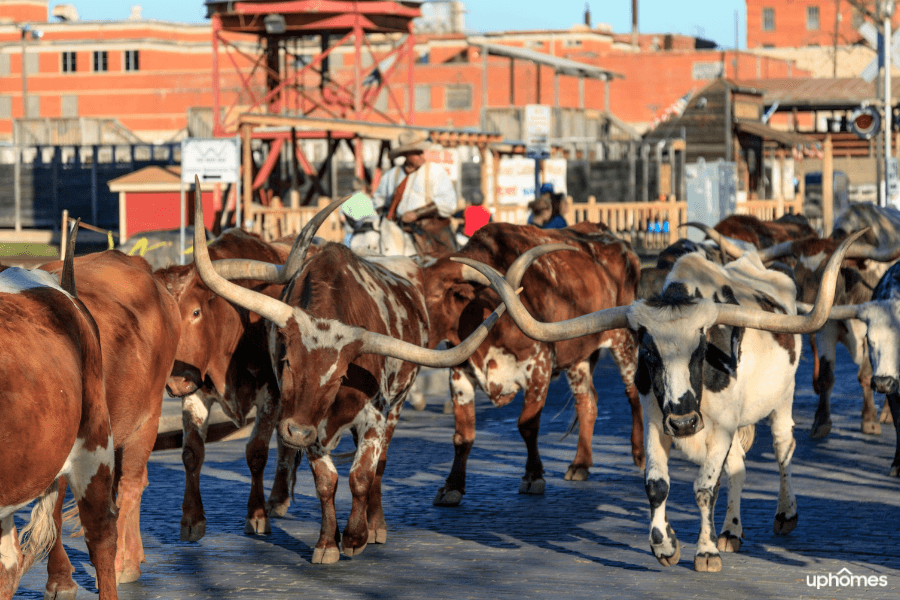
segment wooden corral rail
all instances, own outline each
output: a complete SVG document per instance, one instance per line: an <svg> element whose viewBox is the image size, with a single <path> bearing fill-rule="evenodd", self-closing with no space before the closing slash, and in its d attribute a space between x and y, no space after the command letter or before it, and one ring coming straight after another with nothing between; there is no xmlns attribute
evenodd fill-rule
<svg viewBox="0 0 900 600"><path fill-rule="evenodd" d="M802 214L802 199L798 198L794 200L749 200L737 203L736 208L736 213L739 214L751 215L763 221L775 220L785 214Z"/></svg>
<svg viewBox="0 0 900 600"><path fill-rule="evenodd" d="M684 234L678 227L687 221L687 203L666 200L651 202L599 203L590 195L588 202L575 204L570 201L566 219L570 224L586 221L605 223L615 235L630 242L637 250L659 251L665 248ZM296 208L282 207L264 207L254 203L246 218L252 222L249 230L259 234L267 241L290 235L296 235L309 220L322 208L330 203L330 198L320 197L317 205ZM737 213L753 215L762 220L773 220L785 213L801 214L802 210L802 200L789 201L781 200L753 200L737 203ZM525 206L501 206L496 207L493 221L523 224L527 222L528 210ZM344 234L339 216L335 211L316 234L327 241L341 242Z"/></svg>

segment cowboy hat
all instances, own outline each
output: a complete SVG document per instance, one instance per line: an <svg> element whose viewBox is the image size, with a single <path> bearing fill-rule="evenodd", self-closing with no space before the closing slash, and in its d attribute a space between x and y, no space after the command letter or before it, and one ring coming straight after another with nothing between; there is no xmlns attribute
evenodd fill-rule
<svg viewBox="0 0 900 600"><path fill-rule="evenodd" d="M404 131L400 135L394 148L390 150L389 155L390 161L398 157L408 153L419 152L423 152L430 149L432 145L428 138L428 132Z"/></svg>

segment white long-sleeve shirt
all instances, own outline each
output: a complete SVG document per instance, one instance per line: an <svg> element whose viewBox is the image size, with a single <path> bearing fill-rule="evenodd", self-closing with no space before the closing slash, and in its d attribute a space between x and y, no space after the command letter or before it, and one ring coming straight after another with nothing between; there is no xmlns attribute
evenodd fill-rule
<svg viewBox="0 0 900 600"><path fill-rule="evenodd" d="M398 217L409 211L420 208L431 202L435 204L441 217L449 217L457 211L457 197L452 181L443 169L433 166L427 163L409 175L410 179L406 186L396 211ZM386 213L392 201L394 192L403 180L407 176L401 165L390 168L383 176L373 196L373 203L376 209Z"/></svg>

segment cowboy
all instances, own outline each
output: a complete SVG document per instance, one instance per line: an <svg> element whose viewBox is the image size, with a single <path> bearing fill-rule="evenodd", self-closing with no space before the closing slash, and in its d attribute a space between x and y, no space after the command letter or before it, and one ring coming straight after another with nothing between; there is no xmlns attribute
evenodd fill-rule
<svg viewBox="0 0 900 600"><path fill-rule="evenodd" d="M403 156L404 161L388 170L381 179L373 198L374 207L388 219L397 221L412 240L419 254L432 255L456 250L454 237L450 227L450 218L457 209L457 198L452 181L443 169L434 167L426 161L424 151L431 148L426 132L407 131L399 136L398 145L388 154L391 161Z"/></svg>

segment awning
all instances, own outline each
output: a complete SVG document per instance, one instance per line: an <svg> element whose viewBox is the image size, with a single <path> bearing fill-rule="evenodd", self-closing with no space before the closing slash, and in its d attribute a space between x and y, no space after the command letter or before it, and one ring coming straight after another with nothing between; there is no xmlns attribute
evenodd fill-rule
<svg viewBox="0 0 900 600"><path fill-rule="evenodd" d="M502 44L491 43L478 38L468 38L469 45L481 48L489 54L523 60L553 68L556 73L578 77L607 80L618 78L624 79L624 75L585 63L555 56L520 47L509 46Z"/></svg>
<svg viewBox="0 0 900 600"><path fill-rule="evenodd" d="M814 138L798 133L776 129L761 122L741 119L735 119L735 129L761 138L765 141L773 141L783 146L788 147L812 145L817 142Z"/></svg>

